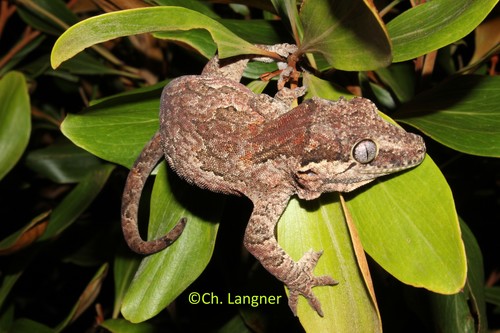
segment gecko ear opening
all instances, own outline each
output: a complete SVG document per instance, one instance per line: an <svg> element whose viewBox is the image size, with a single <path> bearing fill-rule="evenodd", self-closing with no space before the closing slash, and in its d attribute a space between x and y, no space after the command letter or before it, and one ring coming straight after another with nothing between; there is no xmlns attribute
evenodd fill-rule
<svg viewBox="0 0 500 333"><path fill-rule="evenodd" d="M310 200L318 197L321 195L324 182L324 178L318 171L320 170L315 170L313 162L309 165L302 167L294 173L293 177L297 191L298 196L302 199Z"/></svg>

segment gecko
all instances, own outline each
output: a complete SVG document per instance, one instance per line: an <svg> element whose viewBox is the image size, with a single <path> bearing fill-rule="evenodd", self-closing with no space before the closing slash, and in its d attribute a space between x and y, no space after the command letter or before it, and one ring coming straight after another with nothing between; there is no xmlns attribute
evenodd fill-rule
<svg viewBox="0 0 500 333"><path fill-rule="evenodd" d="M280 89L274 97L264 94L256 94L239 82L250 57L239 57L220 60L216 55L207 64L200 75L185 75L172 80L163 90L160 103L160 128L146 145L131 169L126 182L122 202L122 227L127 245L137 253L152 254L170 246L181 234L187 222L184 217L164 236L154 240L143 241L138 230L138 206L144 183L156 164L164 157L171 168L183 179L190 183L211 191L248 197L253 202L253 210L246 227L243 241L246 248L262 265L265 269L286 285L289 291L288 304L296 317L298 297L302 295L319 315L323 316L320 302L312 291L313 287L335 285L339 283L329 276L316 276L312 273L323 252L310 250L298 261L294 261L277 242L275 228L291 196L296 195L301 199L310 200L317 198L324 192L349 192L382 176L416 166L424 160L426 149L422 138L380 118L376 107L369 99L358 97L334 101L313 97L292 108L292 102L306 93L304 87ZM293 46L281 47L268 46L267 50L271 49L286 58L294 51Z"/></svg>

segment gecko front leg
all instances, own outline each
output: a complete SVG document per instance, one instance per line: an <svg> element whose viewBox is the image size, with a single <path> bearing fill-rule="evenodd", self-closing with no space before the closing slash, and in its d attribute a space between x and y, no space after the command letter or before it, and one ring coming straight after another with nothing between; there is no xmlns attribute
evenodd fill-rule
<svg viewBox="0 0 500 333"><path fill-rule="evenodd" d="M339 284L329 276L314 276L313 271L322 253L322 252L309 251L296 263L281 247L278 243L275 234L275 228L278 220L286 206L289 199L289 195L268 195L267 200L263 200L254 202L254 208L246 229L244 239L244 245L252 255L258 259L265 269L285 284L289 290L289 306L296 317L297 313L297 304L299 294L303 295L308 301L311 307L322 317L323 314L320 303L312 291L312 288L316 286L326 286Z"/></svg>

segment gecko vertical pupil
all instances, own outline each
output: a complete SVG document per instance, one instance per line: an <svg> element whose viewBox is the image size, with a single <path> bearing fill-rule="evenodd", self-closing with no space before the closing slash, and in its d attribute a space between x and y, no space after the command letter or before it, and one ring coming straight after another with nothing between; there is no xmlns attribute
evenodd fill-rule
<svg viewBox="0 0 500 333"><path fill-rule="evenodd" d="M368 163L372 161L376 158L378 151L377 146L375 142L369 139L364 139L355 144L352 151L352 155L355 160L360 163L364 164Z"/></svg>

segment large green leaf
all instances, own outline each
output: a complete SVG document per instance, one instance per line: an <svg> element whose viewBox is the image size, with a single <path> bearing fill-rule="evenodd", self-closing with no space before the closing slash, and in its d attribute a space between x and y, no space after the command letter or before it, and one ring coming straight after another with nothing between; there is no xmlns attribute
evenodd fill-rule
<svg viewBox="0 0 500 333"><path fill-rule="evenodd" d="M31 151L27 156L26 161L26 165L38 173L38 174L48 178L52 181L58 183L72 183L80 181L88 174L88 170L101 164L101 160L66 140L65 141L56 143L44 148Z"/></svg>
<svg viewBox="0 0 500 333"><path fill-rule="evenodd" d="M375 180L360 193L356 192L348 195L347 205L358 229L361 241L367 253L394 277L407 284L428 289L435 292L446 294L456 293L463 288L466 276L466 258L452 194L442 174L430 157L426 156L421 165L409 171Z"/></svg>
<svg viewBox="0 0 500 333"><path fill-rule="evenodd" d="M466 75L454 78L434 88L416 96L412 101L402 106L397 116L398 121L409 124L417 128L435 140L456 150L470 154L495 157L500 157L500 77L471 75Z"/></svg>
<svg viewBox="0 0 500 333"><path fill-rule="evenodd" d="M114 38L150 32L169 31L180 31L196 29L204 29L208 31L218 46L219 54L223 58L240 54L260 54L265 55L269 53L240 38L218 22L198 12L180 7L166 7L153 7L118 11L89 18L71 27L59 37L54 46L51 56L51 64L55 69L63 62L88 47Z"/></svg>
<svg viewBox="0 0 500 333"><path fill-rule="evenodd" d="M308 250L324 251L314 271L315 276L329 275L340 283L335 286L322 286L312 289L320 301L324 315L323 319L311 308L304 297L299 296L298 313L299 318L306 331L311 332L381 332L381 325L376 307L371 298L356 259L350 235L337 194L322 195L320 200L309 202L299 201L295 199L291 200L278 225L278 238L279 242L288 254L297 262Z"/></svg>
<svg viewBox="0 0 500 333"><path fill-rule="evenodd" d="M29 97L24 77L21 73L15 72L10 72L3 77L0 81L0 176L0 180L11 170L21 157L28 143L31 131L30 104Z"/></svg>
<svg viewBox="0 0 500 333"><path fill-rule="evenodd" d="M88 111L82 114L69 114L60 127L62 132L74 143L95 155L107 160L128 167L132 165L147 141L151 138L158 128L159 99L161 92L161 86L156 89L145 92L137 92L108 99L87 109Z"/></svg>
<svg viewBox="0 0 500 333"><path fill-rule="evenodd" d="M283 42L283 35L281 27L281 22L277 21L261 20L249 20L243 21L239 20L220 19L216 20L228 29L240 37L251 43L262 44L277 44ZM174 41L188 45L195 49L207 58L211 58L214 54L217 48L216 43L211 39L209 31L202 29L195 29L186 31L169 31L157 32L153 34L155 37Z"/></svg>
<svg viewBox="0 0 500 333"><path fill-rule="evenodd" d="M464 37L476 28L484 19L495 6L498 0L433 0L424 3L404 12L387 24L387 29L392 40L393 48L394 62L399 62L415 58L450 44Z"/></svg>
<svg viewBox="0 0 500 333"><path fill-rule="evenodd" d="M370 5L370 1L362 0L345 1L341 0L318 0L314 1L304 1L301 8L300 15L304 30L304 34L300 48L302 52L319 52L334 67L338 69L355 71L364 70L371 70L389 65L391 61L391 46L384 26L374 8Z"/></svg>
<svg viewBox="0 0 500 333"><path fill-rule="evenodd" d="M156 177L152 195L148 239L158 238L163 235L174 226L181 217L187 217L187 225L179 239L167 249L147 257L143 260L129 289L123 300L122 311L124 317L132 322L141 322L155 316L167 306L201 274L211 258L218 228L218 221L223 199L214 200L214 195L206 191L196 189L176 177L167 177L167 170L163 162Z"/></svg>

